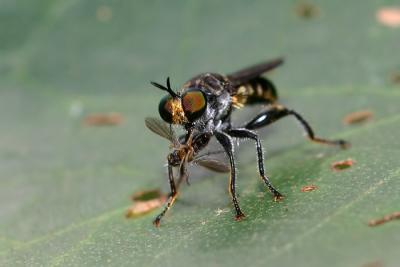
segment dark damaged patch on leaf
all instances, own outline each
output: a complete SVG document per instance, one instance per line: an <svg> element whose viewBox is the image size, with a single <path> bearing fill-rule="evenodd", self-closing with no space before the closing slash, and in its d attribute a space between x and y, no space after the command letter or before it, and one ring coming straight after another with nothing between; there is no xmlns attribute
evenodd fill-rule
<svg viewBox="0 0 400 267"><path fill-rule="evenodd" d="M146 201L159 198L163 196L163 195L159 189L155 189L153 190L148 190L135 192L132 196L132 200L135 201Z"/></svg>

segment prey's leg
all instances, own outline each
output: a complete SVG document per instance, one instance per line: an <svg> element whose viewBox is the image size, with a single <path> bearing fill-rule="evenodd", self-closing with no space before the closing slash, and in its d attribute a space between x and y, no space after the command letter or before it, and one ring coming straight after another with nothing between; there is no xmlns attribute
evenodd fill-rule
<svg viewBox="0 0 400 267"><path fill-rule="evenodd" d="M159 227L160 223L161 220L166 213L174 203L176 199L177 195L177 189L175 184L175 180L174 180L172 167L169 163L168 165L168 174L171 192L170 193L169 199L167 204L163 211L157 216L153 222L153 224L157 227Z"/></svg>

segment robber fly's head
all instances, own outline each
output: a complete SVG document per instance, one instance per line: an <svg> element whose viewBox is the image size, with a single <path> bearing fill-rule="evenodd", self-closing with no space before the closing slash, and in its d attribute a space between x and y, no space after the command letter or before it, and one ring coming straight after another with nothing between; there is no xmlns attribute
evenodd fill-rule
<svg viewBox="0 0 400 267"><path fill-rule="evenodd" d="M194 88L190 88L183 93L182 95L178 94L171 89L170 84L169 78L167 78L167 87L154 82L150 82L158 88L168 92L169 94L162 98L159 104L159 112L162 119L166 122L172 124L180 124L191 123L195 121L202 116L206 109L207 105L207 100L205 95L200 89Z"/></svg>

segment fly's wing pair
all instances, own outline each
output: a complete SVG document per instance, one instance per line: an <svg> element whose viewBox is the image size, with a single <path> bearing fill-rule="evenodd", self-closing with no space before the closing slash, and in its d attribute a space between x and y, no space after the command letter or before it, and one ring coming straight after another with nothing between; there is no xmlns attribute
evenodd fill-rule
<svg viewBox="0 0 400 267"><path fill-rule="evenodd" d="M279 58L265 62L243 69L231 74L227 75L228 78L232 83L235 87L245 84L249 82L262 75L262 74L272 70L279 66L284 62L283 58Z"/></svg>
<svg viewBox="0 0 400 267"><path fill-rule="evenodd" d="M160 119L150 117L145 119L145 123L148 129L149 129L156 134L168 140L173 144L175 148L178 148L179 143L174 132L170 126ZM224 153L222 150L221 151L209 152L199 156L196 156L191 162L199 165L213 171L218 172L229 172L230 170L229 165L217 159L210 157L211 155Z"/></svg>

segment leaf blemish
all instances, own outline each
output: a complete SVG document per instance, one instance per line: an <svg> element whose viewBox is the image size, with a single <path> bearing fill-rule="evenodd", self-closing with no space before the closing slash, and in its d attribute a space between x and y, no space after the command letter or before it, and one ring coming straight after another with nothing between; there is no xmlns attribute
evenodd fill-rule
<svg viewBox="0 0 400 267"><path fill-rule="evenodd" d="M400 219L400 212L394 212L392 213L384 216L384 217L377 219L371 220L368 222L368 226L372 227L380 225L385 223L396 219Z"/></svg>
<svg viewBox="0 0 400 267"><path fill-rule="evenodd" d="M148 190L135 192L132 196L132 200L135 201L146 201L159 198L163 196L163 195L160 190L156 189L152 190Z"/></svg>
<svg viewBox="0 0 400 267"><path fill-rule="evenodd" d="M383 263L380 261L372 261L374 262L370 262L362 265L361 267L384 267Z"/></svg>
<svg viewBox="0 0 400 267"><path fill-rule="evenodd" d="M371 111L367 110L363 110L359 111L353 112L345 116L342 121L345 125L357 124L369 121L373 118L373 114Z"/></svg>
<svg viewBox="0 0 400 267"><path fill-rule="evenodd" d="M158 190L149 190L145 191L141 191L137 192L132 195L132 199L135 203L129 207L125 214L126 218L135 218L148 213L155 209L161 207L166 201L166 196Z"/></svg>
<svg viewBox="0 0 400 267"><path fill-rule="evenodd" d="M376 19L377 19L379 23L386 26L395 28L396 27L400 27L400 8L398 7L384 7L380 9L379 9L376 14Z"/></svg>
<svg viewBox="0 0 400 267"><path fill-rule="evenodd" d="M93 114L89 115L84 119L83 123L88 126L115 126L121 124L123 121L123 117L120 113L112 112L111 113L99 114Z"/></svg>
<svg viewBox="0 0 400 267"><path fill-rule="evenodd" d="M304 19L310 19L319 15L319 11L318 7L313 4L306 2L302 2L304 3L299 3L296 7L296 14L300 17Z"/></svg>
<svg viewBox="0 0 400 267"><path fill-rule="evenodd" d="M390 80L392 83L397 85L400 84L400 70L399 72L395 72L390 75Z"/></svg>
<svg viewBox="0 0 400 267"><path fill-rule="evenodd" d="M331 164L331 168L335 171L341 171L349 168L355 164L355 161L351 159L348 159L346 160L335 162Z"/></svg>
<svg viewBox="0 0 400 267"><path fill-rule="evenodd" d="M98 21L103 22L108 22L112 19L113 15L112 9L108 6L104 5L100 6L99 6L96 11L96 17Z"/></svg>
<svg viewBox="0 0 400 267"><path fill-rule="evenodd" d="M318 187L314 185L305 185L307 186L303 186L301 189L301 192L310 192L318 189Z"/></svg>

